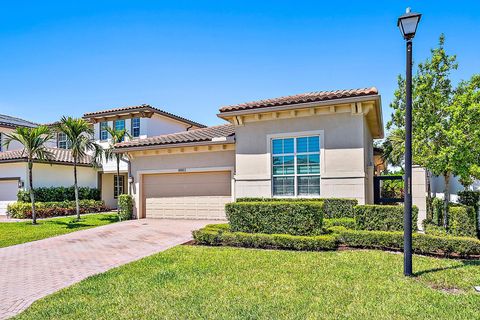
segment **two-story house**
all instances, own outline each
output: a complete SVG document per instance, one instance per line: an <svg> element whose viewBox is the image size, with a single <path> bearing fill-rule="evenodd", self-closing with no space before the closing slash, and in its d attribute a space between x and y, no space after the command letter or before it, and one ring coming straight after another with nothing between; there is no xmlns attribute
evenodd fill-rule
<svg viewBox="0 0 480 320"><path fill-rule="evenodd" d="M118 129L126 129L130 134L132 138L127 140L138 140L153 136L205 127L198 123L147 105L141 105L94 112L85 114L84 118L92 123L94 130L94 139L104 148L111 147L110 137L106 130L106 126ZM88 156L78 162L78 185L84 187L98 187L101 191L102 198L108 207L115 208L117 203L116 184L120 185L120 193L127 193L128 161L122 161L120 165L120 176L116 178L116 161L103 161L100 167L92 166L92 157ZM12 202L16 201L18 190L28 189L28 176L27 159L21 144L14 142L7 148L1 142L0 157L0 214L5 214L7 205ZM63 186L68 187L73 185L73 159L68 148L68 142L64 134L57 134L53 140L49 142L48 146L53 158L49 161L35 161L33 173L33 181L34 187L42 187ZM37 123L5 115L0 115L0 142L4 140L6 134L10 133L17 127L36 127Z"/></svg>

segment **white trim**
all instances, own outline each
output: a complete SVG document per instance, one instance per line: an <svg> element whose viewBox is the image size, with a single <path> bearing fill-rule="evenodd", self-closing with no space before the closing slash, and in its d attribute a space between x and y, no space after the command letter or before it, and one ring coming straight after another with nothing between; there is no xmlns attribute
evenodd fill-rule
<svg viewBox="0 0 480 320"><path fill-rule="evenodd" d="M325 137L324 130L310 130L312 131L290 132L281 133L273 134L268 134L266 137L267 141L267 157L268 155L267 175L271 181L270 186L270 197L274 197L273 194L273 187L272 164L272 159L271 142L273 139L298 138L312 136L319 136L320 138L320 186L322 178L325 173ZM297 183L295 178L295 194L296 192ZM294 146L295 150L294 154L296 155L296 146ZM320 188L320 197L322 192Z"/></svg>

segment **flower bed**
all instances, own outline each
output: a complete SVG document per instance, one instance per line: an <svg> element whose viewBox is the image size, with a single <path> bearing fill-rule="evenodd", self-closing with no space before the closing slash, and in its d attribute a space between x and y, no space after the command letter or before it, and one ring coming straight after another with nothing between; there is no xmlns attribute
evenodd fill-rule
<svg viewBox="0 0 480 320"><path fill-rule="evenodd" d="M63 202L35 202L37 218L46 218L50 217L71 215L76 214L76 205L75 201L65 201ZM18 202L7 205L7 211L11 218L28 219L32 218L32 212L31 203L23 202ZM90 213L110 211L108 209L103 201L87 200L79 200L80 208L80 214Z"/></svg>

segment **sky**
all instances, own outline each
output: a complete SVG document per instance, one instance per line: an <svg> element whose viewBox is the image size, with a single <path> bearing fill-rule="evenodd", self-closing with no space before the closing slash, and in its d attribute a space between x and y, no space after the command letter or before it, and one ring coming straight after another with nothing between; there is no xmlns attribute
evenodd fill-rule
<svg viewBox="0 0 480 320"><path fill-rule="evenodd" d="M378 1L213 1L143 1L139 0L93 1L0 1L0 113L19 117L39 123L50 123L65 115L79 117L88 112L145 103L208 125L223 123L216 115L221 106L306 92L376 86L382 96L384 123L391 117L389 105L396 87L396 77L405 70L405 44L396 25L397 19L409 5L412 10L423 14L414 42L413 55L416 63L429 57L431 47L436 47L440 33L445 33L447 53L457 54L459 67L453 76L453 80L468 79L474 73L480 73L480 1L406 1L400 0Z"/></svg>

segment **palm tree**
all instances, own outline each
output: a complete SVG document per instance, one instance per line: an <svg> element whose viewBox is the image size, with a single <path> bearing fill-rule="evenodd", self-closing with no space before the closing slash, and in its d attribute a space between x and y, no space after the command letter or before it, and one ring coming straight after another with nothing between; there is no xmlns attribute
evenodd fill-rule
<svg viewBox="0 0 480 320"><path fill-rule="evenodd" d="M23 145L23 154L27 156L28 161L29 181L29 190L32 209L32 223L36 225L36 215L35 198L33 184L33 160L46 161L51 160L52 154L47 148L46 143L54 137L49 127L45 126L39 126L35 128L21 127L16 128L13 132L5 135L4 145L8 147L13 140Z"/></svg>
<svg viewBox="0 0 480 320"><path fill-rule="evenodd" d="M118 143L124 141L125 137L131 139L131 135L124 129L116 130L107 126L106 130L111 136L109 148L105 150L105 156L106 160L115 160L116 162L117 175L117 179L119 179L120 173L120 161L125 158L125 154L117 151L114 146ZM115 180L115 184L117 196L117 213L120 218L120 208L119 204L120 198L120 184Z"/></svg>
<svg viewBox="0 0 480 320"><path fill-rule="evenodd" d="M67 139L67 148L71 150L73 160L74 178L74 186L77 220L80 220L79 193L78 188L77 167L78 161L93 152L92 162L95 166L97 164L97 160L101 155L102 148L93 141L92 137L94 133L94 130L89 122L81 118L75 118L63 116L60 121L56 126L56 130L59 132L64 133Z"/></svg>

